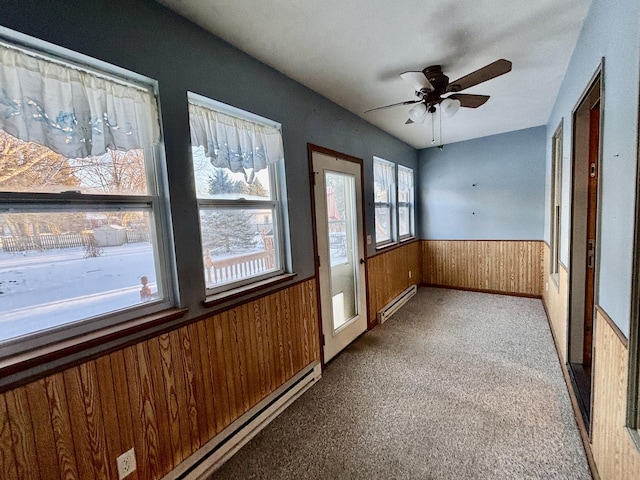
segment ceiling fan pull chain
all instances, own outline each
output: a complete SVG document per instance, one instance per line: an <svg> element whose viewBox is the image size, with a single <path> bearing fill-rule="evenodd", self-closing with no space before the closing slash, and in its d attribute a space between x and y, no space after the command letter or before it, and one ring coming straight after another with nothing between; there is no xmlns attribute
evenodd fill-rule
<svg viewBox="0 0 640 480"><path fill-rule="evenodd" d="M431 144L434 145L435 145L436 141L435 140L435 110L433 110L432 112L431 110L432 120L432 140Z"/></svg>
<svg viewBox="0 0 640 480"><path fill-rule="evenodd" d="M443 143L442 132L442 108L440 108L438 113L439 117L439 124L440 130L439 134L440 140L440 145L444 144Z"/></svg>

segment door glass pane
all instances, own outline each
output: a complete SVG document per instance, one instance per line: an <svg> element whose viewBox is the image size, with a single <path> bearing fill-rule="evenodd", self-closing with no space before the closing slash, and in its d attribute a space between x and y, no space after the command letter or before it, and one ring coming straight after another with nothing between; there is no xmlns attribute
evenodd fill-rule
<svg viewBox="0 0 640 480"><path fill-rule="evenodd" d="M355 180L353 175L344 174L333 172L325 172L327 211L328 238L330 258L330 276L333 313L333 324L334 332L358 315L357 283L358 279L357 220L355 212Z"/></svg>

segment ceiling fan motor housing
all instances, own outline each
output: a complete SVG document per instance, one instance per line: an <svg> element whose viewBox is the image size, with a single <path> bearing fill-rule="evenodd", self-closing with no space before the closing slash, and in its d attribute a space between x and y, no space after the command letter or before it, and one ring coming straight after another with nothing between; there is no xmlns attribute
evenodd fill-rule
<svg viewBox="0 0 640 480"><path fill-rule="evenodd" d="M447 87L449 83L449 77L443 74L441 65L433 65L423 69L423 73L428 80L433 85L434 89L431 93L437 94L439 96L446 92Z"/></svg>
<svg viewBox="0 0 640 480"><path fill-rule="evenodd" d="M435 110L435 105L440 104L442 100L441 96L445 93L449 84L449 77L444 74L440 65L433 65L425 68L422 72L434 88L430 91L426 90L422 91L421 99L424 100L429 108L428 112L433 113Z"/></svg>

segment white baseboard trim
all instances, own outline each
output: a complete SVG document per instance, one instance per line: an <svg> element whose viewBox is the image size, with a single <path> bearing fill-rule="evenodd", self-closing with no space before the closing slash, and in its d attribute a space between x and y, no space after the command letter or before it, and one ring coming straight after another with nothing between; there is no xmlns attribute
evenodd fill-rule
<svg viewBox="0 0 640 480"><path fill-rule="evenodd" d="M305 368L243 415L199 449L163 478L162 480L189 480L204 479L218 468L256 435L298 398L321 378L321 367L320 362L314 362Z"/></svg>

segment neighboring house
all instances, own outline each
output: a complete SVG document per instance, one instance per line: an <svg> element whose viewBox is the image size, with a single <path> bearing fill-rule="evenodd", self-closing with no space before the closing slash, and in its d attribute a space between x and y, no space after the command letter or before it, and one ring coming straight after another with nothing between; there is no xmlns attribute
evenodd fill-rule
<svg viewBox="0 0 640 480"><path fill-rule="evenodd" d="M636 209L640 51L640 7L637 0L593 0L547 125L419 152L152 1L78 3L63 1L24 0L1 2L0 25L152 79L148 92L152 99L156 81L161 115L149 107L162 126L162 147L151 162L159 166L159 191L122 199L106 195L105 206L134 211L157 229L150 265L129 286L136 303L150 270L157 269L157 300L126 306L115 318L100 311L92 322L79 322L6 347L0 355L0 459L5 478L16 478L19 471L38 478L45 468L50 478L63 478L68 460L83 478L114 478L114 458L135 446L140 479L161 479L217 435L233 434L228 429L235 420L252 418L257 405L298 381L300 392L318 376L322 359L318 267L307 144L319 145L324 153L363 159L364 232L373 240L365 243L369 290L366 323L370 329L376 326L376 312L411 284L433 284L543 298L565 374L579 384L581 374L590 373L591 390L574 389L601 479L640 479L640 453L633 441L639 425L634 406L640 402L637 390L639 299L639 228ZM283 181L278 194L261 201L231 203L197 196L188 142L219 151L222 144L208 143L209 126L233 114L263 132L265 152L251 159ZM281 215L275 236L277 264L269 275L218 289L206 289L199 221L200 213L226 209L245 210L253 225L268 224ZM376 250L373 164L376 155L413 173L416 182L415 236ZM584 112L599 129L597 204L594 239L586 236L588 205L578 193L584 187L575 174L591 174L588 147L584 147ZM575 317L585 294L591 239L595 240L593 255L595 324ZM95 227L101 225L100 203L78 206L95 211ZM194 134L193 118L203 121L202 138ZM150 121L148 137L154 137L158 122ZM131 148L149 148L142 137ZM593 105L600 105L600 120L593 118ZM226 110L208 98L237 108ZM42 313L43 322L57 312Z"/></svg>

